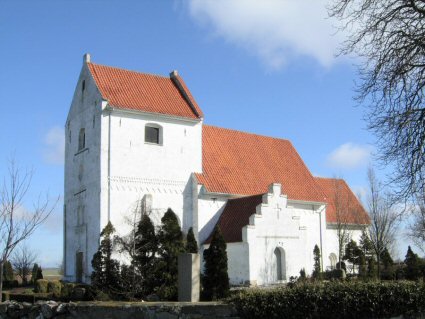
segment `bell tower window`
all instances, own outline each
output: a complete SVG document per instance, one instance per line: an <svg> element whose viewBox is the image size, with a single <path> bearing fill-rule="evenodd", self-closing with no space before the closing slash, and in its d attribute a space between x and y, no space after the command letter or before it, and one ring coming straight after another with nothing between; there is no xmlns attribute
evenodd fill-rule
<svg viewBox="0 0 425 319"><path fill-rule="evenodd" d="M162 127L156 124L147 124L145 127L145 143L162 145Z"/></svg>

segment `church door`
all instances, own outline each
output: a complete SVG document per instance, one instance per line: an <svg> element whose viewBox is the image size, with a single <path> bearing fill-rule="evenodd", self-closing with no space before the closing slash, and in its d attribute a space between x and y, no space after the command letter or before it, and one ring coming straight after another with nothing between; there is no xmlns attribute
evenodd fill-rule
<svg viewBox="0 0 425 319"><path fill-rule="evenodd" d="M278 247L274 250L274 257L276 261L275 266L276 264L276 281L279 281L286 280L286 263L285 252L282 248Z"/></svg>
<svg viewBox="0 0 425 319"><path fill-rule="evenodd" d="M83 276L83 252L77 252L76 255L76 281L80 283L82 282Z"/></svg>

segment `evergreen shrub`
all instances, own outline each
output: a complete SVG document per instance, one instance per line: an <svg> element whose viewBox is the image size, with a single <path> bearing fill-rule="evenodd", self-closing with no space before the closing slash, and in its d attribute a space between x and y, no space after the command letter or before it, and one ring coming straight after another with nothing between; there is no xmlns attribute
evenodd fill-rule
<svg viewBox="0 0 425 319"><path fill-rule="evenodd" d="M48 293L52 293L54 297L58 297L61 295L62 285L60 281L58 280L51 280L53 281L49 281L47 287L47 291Z"/></svg>
<svg viewBox="0 0 425 319"><path fill-rule="evenodd" d="M73 283L64 283L61 292L61 297L64 299L68 299L72 297L73 290L75 286L75 284Z"/></svg>
<svg viewBox="0 0 425 319"><path fill-rule="evenodd" d="M425 285L414 282L340 282L336 281L325 283L307 283L267 290L261 289L250 289L238 292L229 298L229 302L235 306L241 318L262 319L284 318L286 319L297 318L387 318L404 315L425 314Z"/></svg>
<svg viewBox="0 0 425 319"><path fill-rule="evenodd" d="M177 217L170 207L161 219L161 226L158 233L158 241L159 245L158 250L158 257L154 271L158 279L156 293L160 298L162 300L177 300L178 296L178 255L185 252L185 248L183 239L183 235Z"/></svg>
<svg viewBox="0 0 425 319"><path fill-rule="evenodd" d="M203 255L205 263L204 268L204 273L202 279L202 285L203 289L202 294L202 299L207 300L215 300L224 298L228 296L229 292L228 262L226 247L226 243L223 237L220 229L218 225L216 225L213 232L211 242L209 248L204 250Z"/></svg>
<svg viewBox="0 0 425 319"><path fill-rule="evenodd" d="M36 281L35 288L35 292L38 293L47 293L48 291L48 282L50 281L43 279L39 279Z"/></svg>
<svg viewBox="0 0 425 319"><path fill-rule="evenodd" d="M3 288L7 289L11 288L15 288L19 286L19 282L16 280L4 280L3 283Z"/></svg>

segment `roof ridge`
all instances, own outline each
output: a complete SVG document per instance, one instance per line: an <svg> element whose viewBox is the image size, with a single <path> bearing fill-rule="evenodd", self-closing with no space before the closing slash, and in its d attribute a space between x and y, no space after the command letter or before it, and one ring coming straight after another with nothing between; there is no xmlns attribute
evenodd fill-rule
<svg viewBox="0 0 425 319"><path fill-rule="evenodd" d="M263 138L273 139L275 140L286 141L293 145L291 141L289 139L276 137L260 134L250 132L239 130L228 128L221 127L212 125L204 124L203 123L203 127L207 127L224 130L229 131L237 132L238 133L242 133L248 135L255 136Z"/></svg>
<svg viewBox="0 0 425 319"><path fill-rule="evenodd" d="M321 179L334 180L345 181L345 179L343 178L325 177L319 176L312 176L317 179Z"/></svg>
<svg viewBox="0 0 425 319"><path fill-rule="evenodd" d="M86 64L93 64L91 65L97 66L109 68L123 71L132 73L145 75L162 78L162 79L166 79L171 80L169 76L156 74L145 72L138 71L132 70L125 68L113 66L102 64L90 62Z"/></svg>

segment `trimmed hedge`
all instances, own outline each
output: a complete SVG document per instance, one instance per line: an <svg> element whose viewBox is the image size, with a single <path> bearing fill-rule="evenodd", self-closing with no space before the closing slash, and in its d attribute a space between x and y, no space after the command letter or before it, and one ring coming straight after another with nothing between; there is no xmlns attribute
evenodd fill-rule
<svg viewBox="0 0 425 319"><path fill-rule="evenodd" d="M62 288L62 283L58 280L52 280L54 281L49 281L47 285L47 291L48 293L52 293L56 298L60 297Z"/></svg>
<svg viewBox="0 0 425 319"><path fill-rule="evenodd" d="M425 285L412 282L331 282L327 283L308 283L272 289L251 289L240 291L228 299L237 309L242 318L250 319L295 318L386 318L403 315L410 315L425 313Z"/></svg>
<svg viewBox="0 0 425 319"><path fill-rule="evenodd" d="M61 298L66 299L70 299L73 293L73 292L75 285L74 283L64 283L61 292Z"/></svg>
<svg viewBox="0 0 425 319"><path fill-rule="evenodd" d="M47 293L48 291L48 285L49 281L44 279L39 279L36 281L35 288L35 292L40 293Z"/></svg>

